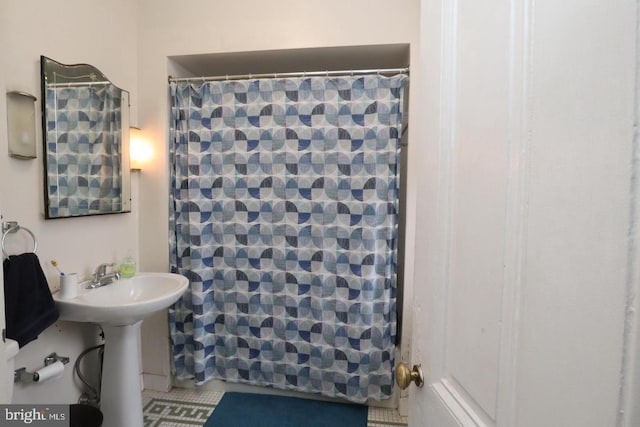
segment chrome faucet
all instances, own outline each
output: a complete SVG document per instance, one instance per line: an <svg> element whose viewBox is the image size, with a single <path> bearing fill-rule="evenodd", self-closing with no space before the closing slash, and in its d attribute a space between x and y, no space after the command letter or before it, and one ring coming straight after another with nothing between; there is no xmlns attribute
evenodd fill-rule
<svg viewBox="0 0 640 427"><path fill-rule="evenodd" d="M95 271L92 278L89 282L86 287L88 289L92 289L107 285L120 278L120 275L118 271L107 272L107 268L113 267L116 265L113 263L104 263L96 267Z"/></svg>

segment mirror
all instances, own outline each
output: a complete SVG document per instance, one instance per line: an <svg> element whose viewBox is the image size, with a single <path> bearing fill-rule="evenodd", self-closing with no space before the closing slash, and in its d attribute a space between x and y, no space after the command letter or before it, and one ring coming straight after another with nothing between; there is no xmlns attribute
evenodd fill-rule
<svg viewBox="0 0 640 427"><path fill-rule="evenodd" d="M64 65L41 55L42 108L45 178L45 219L131 212L129 153L129 93L112 84L97 68L86 64Z"/></svg>

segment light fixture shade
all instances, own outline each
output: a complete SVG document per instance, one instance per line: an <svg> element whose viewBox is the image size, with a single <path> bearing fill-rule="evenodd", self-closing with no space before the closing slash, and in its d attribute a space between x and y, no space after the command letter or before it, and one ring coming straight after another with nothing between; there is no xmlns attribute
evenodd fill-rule
<svg viewBox="0 0 640 427"><path fill-rule="evenodd" d="M8 92L7 97L8 148L10 156L22 159L32 159L36 158L36 128L35 105L36 98L28 93L18 92Z"/></svg>
<svg viewBox="0 0 640 427"><path fill-rule="evenodd" d="M152 158L153 152L151 145L139 128L135 127L130 127L130 164L131 170L141 170L146 163Z"/></svg>

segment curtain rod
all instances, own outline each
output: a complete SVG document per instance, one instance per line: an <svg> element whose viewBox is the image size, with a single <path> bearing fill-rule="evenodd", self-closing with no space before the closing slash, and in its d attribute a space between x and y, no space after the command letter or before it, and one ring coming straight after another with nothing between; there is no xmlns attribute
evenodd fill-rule
<svg viewBox="0 0 640 427"><path fill-rule="evenodd" d="M214 81L235 80L252 79L273 78L325 76L353 75L374 74L390 74L409 73L409 68L390 68L386 69L362 69L358 70L322 71L273 73L255 74L226 75L212 76L176 78L169 75L168 82L199 82Z"/></svg>

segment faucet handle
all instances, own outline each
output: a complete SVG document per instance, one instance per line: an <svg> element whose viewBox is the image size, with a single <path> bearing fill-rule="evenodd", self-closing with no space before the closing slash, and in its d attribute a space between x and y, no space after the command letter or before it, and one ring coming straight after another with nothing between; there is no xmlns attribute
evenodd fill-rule
<svg viewBox="0 0 640 427"><path fill-rule="evenodd" d="M105 275L106 275L107 268L116 266L115 265L115 263L104 263L95 268L95 276L97 277L101 277Z"/></svg>

